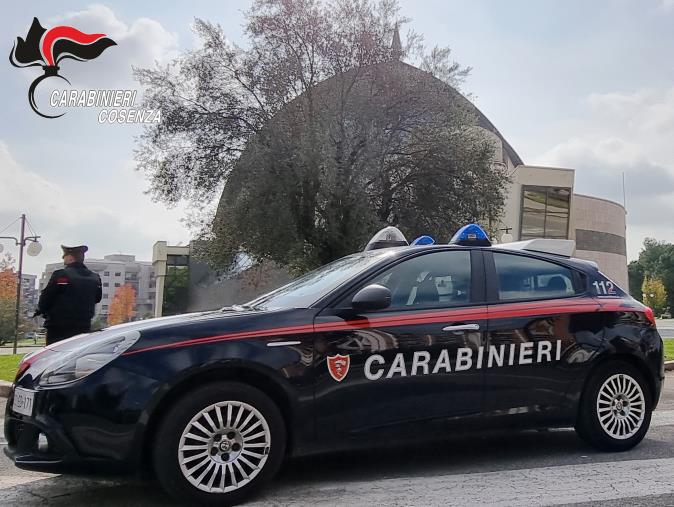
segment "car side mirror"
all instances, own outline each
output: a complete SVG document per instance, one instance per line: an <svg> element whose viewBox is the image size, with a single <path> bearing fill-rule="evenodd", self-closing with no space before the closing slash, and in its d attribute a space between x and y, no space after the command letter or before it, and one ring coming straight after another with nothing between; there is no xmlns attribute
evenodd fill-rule
<svg viewBox="0 0 674 507"><path fill-rule="evenodd" d="M371 284L361 289L353 296L351 304L354 309L362 311L373 310L378 310L388 308L391 304L391 291L387 288L378 284Z"/></svg>

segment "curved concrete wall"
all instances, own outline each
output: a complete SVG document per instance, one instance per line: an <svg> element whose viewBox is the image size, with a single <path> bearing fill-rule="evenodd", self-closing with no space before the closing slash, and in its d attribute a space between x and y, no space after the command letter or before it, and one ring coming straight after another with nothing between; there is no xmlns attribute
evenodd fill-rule
<svg viewBox="0 0 674 507"><path fill-rule="evenodd" d="M572 198L569 236L576 241L576 257L594 261L598 263L602 272L608 276L624 290L628 291L628 278L626 248L626 214L623 206L615 202L599 198L582 195L574 194Z"/></svg>

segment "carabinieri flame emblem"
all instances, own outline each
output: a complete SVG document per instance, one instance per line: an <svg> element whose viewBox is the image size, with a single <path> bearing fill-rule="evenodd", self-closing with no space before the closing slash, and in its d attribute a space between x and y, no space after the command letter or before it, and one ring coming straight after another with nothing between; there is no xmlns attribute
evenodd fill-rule
<svg viewBox="0 0 674 507"><path fill-rule="evenodd" d="M58 73L60 69L58 63L65 59L72 59L80 61L88 61L96 58L107 48L117 44L105 34L88 34L69 26L56 26L49 29L42 27L38 19L34 18L25 40L18 36L9 57L10 63L16 67L42 66L44 74L35 79L30 85L28 93L29 104L35 113L46 118L57 118L66 113L52 116L40 112L37 107L34 96L37 85L47 77L57 77L64 80L70 85L69 80Z"/></svg>

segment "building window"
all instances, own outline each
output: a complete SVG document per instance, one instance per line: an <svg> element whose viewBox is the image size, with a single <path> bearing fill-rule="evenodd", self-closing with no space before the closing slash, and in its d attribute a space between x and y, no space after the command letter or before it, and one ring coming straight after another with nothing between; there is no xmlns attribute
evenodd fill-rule
<svg viewBox="0 0 674 507"><path fill-rule="evenodd" d="M120 283L115 283L115 285L114 283L115 287L120 287Z"/></svg>
<svg viewBox="0 0 674 507"><path fill-rule="evenodd" d="M110 272L108 271L106 271L102 274L107 277L108 276L110 275Z"/></svg>
<svg viewBox="0 0 674 507"><path fill-rule="evenodd" d="M520 238L522 240L537 238L553 238L564 239L568 238L568 232L570 201L571 189L567 188L528 186L523 186L522 193L522 204Z"/></svg>
<svg viewBox="0 0 674 507"><path fill-rule="evenodd" d="M102 305L102 310L108 310L108 305Z"/></svg>
<svg viewBox="0 0 674 507"><path fill-rule="evenodd" d="M189 255L178 255L168 254L167 257L167 266L189 266Z"/></svg>
<svg viewBox="0 0 674 507"><path fill-rule="evenodd" d="M115 275L117 277L121 276L121 272L116 272Z"/></svg>
<svg viewBox="0 0 674 507"><path fill-rule="evenodd" d="M103 287L109 287L109 283L108 282L104 282L103 285Z"/></svg>
<svg viewBox="0 0 674 507"><path fill-rule="evenodd" d="M102 297L102 299L108 299L108 294L103 294Z"/></svg>

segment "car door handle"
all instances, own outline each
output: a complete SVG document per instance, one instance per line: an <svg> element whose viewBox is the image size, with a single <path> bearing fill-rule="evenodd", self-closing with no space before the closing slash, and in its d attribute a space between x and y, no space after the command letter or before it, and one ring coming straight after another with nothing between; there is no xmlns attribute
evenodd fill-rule
<svg viewBox="0 0 674 507"><path fill-rule="evenodd" d="M471 331L478 331L480 328L479 324L473 323L471 324L463 324L446 326L441 330L448 332Z"/></svg>

